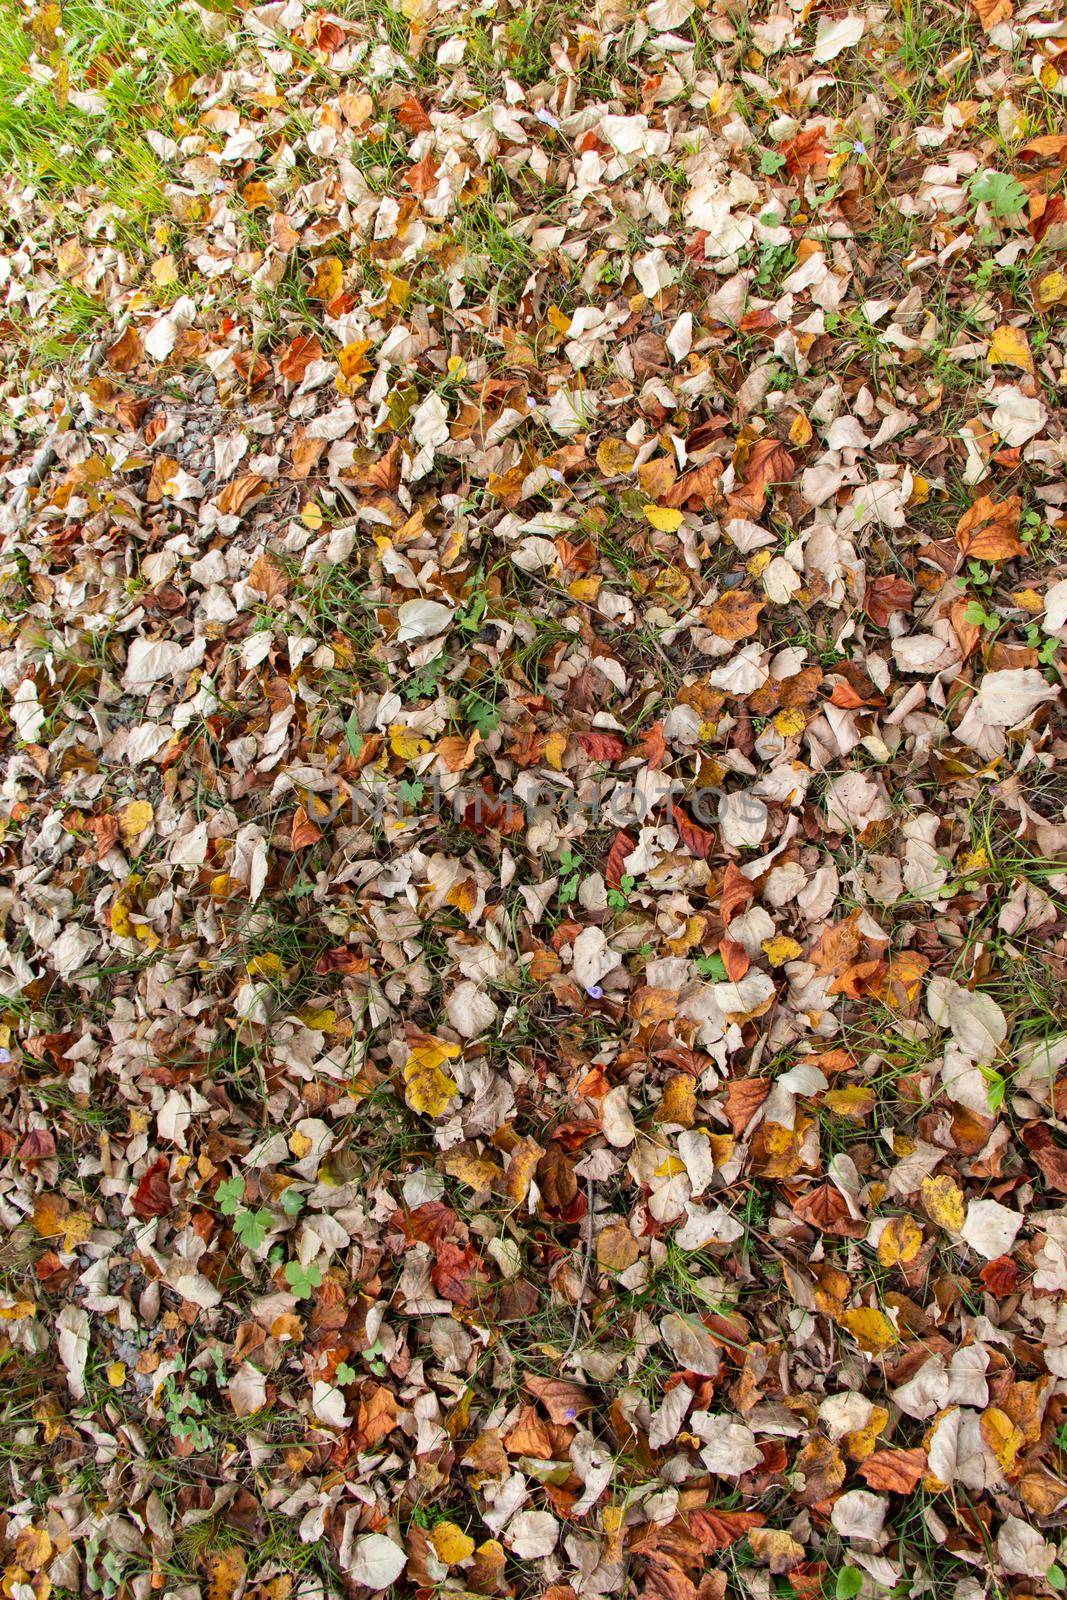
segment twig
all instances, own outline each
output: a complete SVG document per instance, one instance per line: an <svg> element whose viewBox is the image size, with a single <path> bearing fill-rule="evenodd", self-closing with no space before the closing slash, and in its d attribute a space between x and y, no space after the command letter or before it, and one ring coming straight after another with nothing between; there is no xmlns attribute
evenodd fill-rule
<svg viewBox="0 0 1067 1600"><path fill-rule="evenodd" d="M32 491L41 485L57 458L57 444L61 435L76 426L73 401L71 401L33 458L27 478L13 496L13 506L16 517L27 507ZM115 326L110 326L99 334L87 352L78 382L88 384L102 365L107 352L122 335L132 320L134 312L131 304L123 314ZM135 300L136 285L131 299Z"/></svg>
<svg viewBox="0 0 1067 1600"><path fill-rule="evenodd" d="M593 1176L587 1176L586 1183L587 1217L586 1244L579 1291L576 1304L573 1328L569 1344L560 1361L561 1368L568 1361L576 1348L580 1327L584 1297L590 1274L593 1249Z"/></svg>

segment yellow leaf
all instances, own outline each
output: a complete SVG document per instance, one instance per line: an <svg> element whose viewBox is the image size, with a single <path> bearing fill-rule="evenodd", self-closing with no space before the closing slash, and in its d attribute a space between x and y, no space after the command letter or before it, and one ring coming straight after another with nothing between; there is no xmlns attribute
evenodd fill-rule
<svg viewBox="0 0 1067 1600"><path fill-rule="evenodd" d="M696 1102L695 1081L691 1075L683 1072L674 1074L667 1079L662 1096L654 1113L654 1120L661 1124L673 1124L688 1128L694 1125L696 1114Z"/></svg>
<svg viewBox="0 0 1067 1600"><path fill-rule="evenodd" d="M178 272L173 255L166 253L151 264L151 276L158 287L167 287L178 281Z"/></svg>
<svg viewBox="0 0 1067 1600"><path fill-rule="evenodd" d="M852 1335L863 1350L870 1354L880 1354L899 1342L899 1335L891 1322L881 1311L873 1307L859 1307L846 1309L838 1318L839 1323Z"/></svg>
<svg viewBox="0 0 1067 1600"><path fill-rule="evenodd" d="M244 1583L247 1567L246 1557L239 1546L234 1545L224 1550L208 1551L203 1558L208 1577L207 1600L232 1600Z"/></svg>
<svg viewBox="0 0 1067 1600"><path fill-rule="evenodd" d="M794 737L804 731L807 719L803 710L798 707L780 710L774 717L774 728L784 738Z"/></svg>
<svg viewBox="0 0 1067 1600"><path fill-rule="evenodd" d="M313 1030L328 1033L335 1031L337 1024L337 1018L336 1011L332 1008L305 1008L297 1013L298 1020L306 1027Z"/></svg>
<svg viewBox="0 0 1067 1600"><path fill-rule="evenodd" d="M609 437L602 440L598 446L596 454L596 461L599 471L606 477L615 477L627 474L632 470L636 457L636 451L626 441Z"/></svg>
<svg viewBox="0 0 1067 1600"><path fill-rule="evenodd" d="M467 878L454 885L448 892L446 896L446 903L458 910L465 916L470 916L474 910L478 900L477 884L473 878Z"/></svg>
<svg viewBox="0 0 1067 1600"><path fill-rule="evenodd" d="M341 261L332 257L323 257L316 264L313 280L308 292L309 298L329 304L341 291L343 275Z"/></svg>
<svg viewBox="0 0 1067 1600"><path fill-rule="evenodd" d="M1038 280L1035 290L1035 301L1040 310L1045 311L1058 304L1067 302L1067 273L1057 269L1046 274Z"/></svg>
<svg viewBox="0 0 1067 1600"><path fill-rule="evenodd" d="M443 1113L458 1090L458 1084L443 1068L445 1063L458 1058L461 1052L458 1045L432 1037L428 1037L413 1047L403 1069L406 1101L410 1108L429 1117L438 1117Z"/></svg>
<svg viewBox="0 0 1067 1600"><path fill-rule="evenodd" d="M870 1114L876 1104L877 1096L871 1087L854 1085L826 1092L823 1097L823 1104L834 1114L860 1120Z"/></svg>
<svg viewBox="0 0 1067 1600"><path fill-rule="evenodd" d="M312 531L316 531L322 527L324 518L321 508L314 502L307 502L300 511L300 517L305 526Z"/></svg>
<svg viewBox="0 0 1067 1600"><path fill-rule="evenodd" d="M758 1561L769 1568L775 1575L784 1575L800 1564L805 1556L805 1547L784 1529L754 1528L748 1531L748 1541Z"/></svg>
<svg viewBox="0 0 1067 1600"><path fill-rule="evenodd" d="M359 340L346 344L338 351L337 358L340 373L345 379L350 380L364 375L371 370L371 365L365 358L372 345L372 340Z"/></svg>
<svg viewBox="0 0 1067 1600"><path fill-rule="evenodd" d="M563 757L568 741L568 734L559 731L549 733L546 739L544 750L544 757L547 764L555 771L561 771Z"/></svg>
<svg viewBox="0 0 1067 1600"><path fill-rule="evenodd" d="M1007 1414L996 1406L990 1406L983 1411L980 1420L980 1430L983 1441L995 1457L1005 1475L1010 1478L1015 1470L1018 1453L1026 1444L1026 1437Z"/></svg>
<svg viewBox="0 0 1067 1600"><path fill-rule="evenodd" d="M262 976L274 979L279 979L283 977L285 972L285 964L277 954L270 952L265 952L251 958L246 964L246 974L251 977Z"/></svg>
<svg viewBox="0 0 1067 1600"><path fill-rule="evenodd" d="M141 835L154 822L154 810L149 802L135 799L122 808L118 814L119 830L123 845L131 851Z"/></svg>
<svg viewBox="0 0 1067 1600"><path fill-rule="evenodd" d="M598 1264L607 1271L622 1272L633 1266L640 1256L640 1246L627 1224L620 1219L610 1223L601 1230L596 1239L596 1249Z"/></svg>
<svg viewBox="0 0 1067 1600"><path fill-rule="evenodd" d="M109 916L111 931L121 938L133 938L135 932L131 917L131 911L136 889L140 881L139 875L132 875L122 886L111 906Z"/></svg>
<svg viewBox="0 0 1067 1600"><path fill-rule="evenodd" d="M683 520L683 513L677 509L650 504L646 504L643 508L644 515L649 523L658 531L669 532L676 532L681 525Z"/></svg>
<svg viewBox="0 0 1067 1600"><path fill-rule="evenodd" d="M404 724L392 724L389 729L389 738L390 746L394 754L404 761L410 761L428 753L434 748L431 741Z"/></svg>
<svg viewBox="0 0 1067 1600"><path fill-rule="evenodd" d="M475 1549L475 1541L454 1523L446 1521L437 1524L431 1536L434 1549L439 1559L449 1566L465 1561L472 1555Z"/></svg>
<svg viewBox="0 0 1067 1600"><path fill-rule="evenodd" d="M477 1194L486 1195L503 1175L502 1167L488 1156L480 1156L458 1152L450 1152L445 1156L443 1164L448 1175L465 1184Z"/></svg>
<svg viewBox="0 0 1067 1600"><path fill-rule="evenodd" d="M889 1422L889 1411L875 1404L864 1428L849 1431L842 1437L841 1446L850 1459L857 1461L865 1460L874 1451L878 1437Z"/></svg>
<svg viewBox="0 0 1067 1600"><path fill-rule="evenodd" d="M923 1244L923 1232L919 1224L911 1216L897 1216L889 1219L879 1238L877 1252L880 1264L887 1269L897 1266L907 1266L915 1260Z"/></svg>
<svg viewBox="0 0 1067 1600"><path fill-rule="evenodd" d="M772 967L782 966L788 961L795 960L802 955L802 946L790 936L780 935L763 941L762 948Z"/></svg>
<svg viewBox="0 0 1067 1600"><path fill-rule="evenodd" d="M592 574L573 581L568 587L568 592L571 597L585 603L591 603L596 601L602 582L602 577L598 574Z"/></svg>
<svg viewBox="0 0 1067 1600"><path fill-rule="evenodd" d="M20 1567L31 1573L41 1573L49 1564L53 1555L53 1542L48 1532L42 1528L36 1528L31 1525L22 1529L15 1542L15 1557ZM6 1589L6 1593L17 1593L16 1589Z"/></svg>
<svg viewBox="0 0 1067 1600"><path fill-rule="evenodd" d="M923 1179L921 1185L921 1195L924 1207L931 1221L948 1233L957 1234L962 1230L965 1216L965 1206L963 1192L951 1177L945 1176L929 1176Z"/></svg>
<svg viewBox="0 0 1067 1600"><path fill-rule="evenodd" d="M988 358L991 365L1007 365L1017 367L1027 371L1033 371L1033 361L1027 337L1023 330L1006 324L1001 324L993 331Z"/></svg>
<svg viewBox="0 0 1067 1600"><path fill-rule="evenodd" d="M794 418L789 431L789 441L799 447L804 447L810 442L813 432L810 422L805 414L801 412Z"/></svg>
<svg viewBox="0 0 1067 1600"><path fill-rule="evenodd" d="M125 1383L128 1370L123 1362L111 1362L106 1369L106 1375L109 1386L120 1389Z"/></svg>

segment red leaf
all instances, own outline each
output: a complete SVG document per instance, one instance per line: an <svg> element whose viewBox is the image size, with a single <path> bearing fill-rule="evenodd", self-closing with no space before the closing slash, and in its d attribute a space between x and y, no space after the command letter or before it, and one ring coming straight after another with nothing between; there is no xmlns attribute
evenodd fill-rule
<svg viewBox="0 0 1067 1600"><path fill-rule="evenodd" d="M866 1224L862 1222L857 1223L850 1216L845 1199L833 1185L824 1182L795 1203L792 1208L800 1220L822 1232L847 1237L862 1235L866 1230Z"/></svg>
<svg viewBox="0 0 1067 1600"><path fill-rule="evenodd" d="M1049 1186L1061 1193L1067 1193L1067 1150L1057 1144L1048 1128L1040 1124L1032 1124L1023 1129L1022 1138Z"/></svg>
<svg viewBox="0 0 1067 1600"><path fill-rule="evenodd" d="M731 982L739 982L749 970L750 959L744 946L725 937L719 944L718 952L722 959L726 970L727 979Z"/></svg>
<svg viewBox="0 0 1067 1600"><path fill-rule="evenodd" d="M142 1175L132 1196L132 1208L137 1216L146 1219L169 1215L173 1208L173 1204L168 1181L169 1161L161 1156Z"/></svg>
<svg viewBox="0 0 1067 1600"><path fill-rule="evenodd" d="M902 578L882 575L868 584L864 599L864 609L867 615L876 626L885 628L894 611L911 611L914 595L914 586Z"/></svg>
<svg viewBox="0 0 1067 1600"><path fill-rule="evenodd" d="M1001 1256L985 1264L980 1270L979 1276L986 1290L994 1296L1002 1297L1014 1291L1018 1277L1018 1267L1015 1261L1007 1256Z"/></svg>
<svg viewBox="0 0 1067 1600"><path fill-rule="evenodd" d="M431 1275L433 1286L442 1297L456 1304L468 1304L473 1298L473 1278L478 1265L478 1257L469 1245L462 1248L450 1240L442 1240L438 1246L437 1261Z"/></svg>
<svg viewBox="0 0 1067 1600"><path fill-rule="evenodd" d="M873 1490L907 1494L912 1492L927 1470L926 1453L920 1448L886 1448L876 1451L860 1465L859 1472Z"/></svg>
<svg viewBox="0 0 1067 1600"><path fill-rule="evenodd" d="M614 734L596 731L578 733L578 740L585 752L591 759L606 763L611 763L622 758L625 748L621 740Z"/></svg>
<svg viewBox="0 0 1067 1600"><path fill-rule="evenodd" d="M616 835L608 854L605 865L604 881L608 888L618 888L625 871L624 863L626 858L636 847L636 839L624 829L620 829Z"/></svg>
<svg viewBox="0 0 1067 1600"><path fill-rule="evenodd" d="M671 820L684 846L700 859L707 859L714 849L716 842L716 835L695 823L683 812L677 808L672 808Z"/></svg>
<svg viewBox="0 0 1067 1600"><path fill-rule="evenodd" d="M794 178L826 168L830 156L824 126L803 129L791 142L779 144L779 152L785 156L787 173Z"/></svg>

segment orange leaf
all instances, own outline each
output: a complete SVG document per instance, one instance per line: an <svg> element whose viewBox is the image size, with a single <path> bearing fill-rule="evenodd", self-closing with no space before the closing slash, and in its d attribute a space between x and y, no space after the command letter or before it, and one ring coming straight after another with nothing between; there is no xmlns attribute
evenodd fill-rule
<svg viewBox="0 0 1067 1600"><path fill-rule="evenodd" d="M394 114L400 123L414 133L424 132L431 128L430 118L418 100L413 96L409 96L394 109Z"/></svg>
<svg viewBox="0 0 1067 1600"><path fill-rule="evenodd" d="M315 823L310 820L304 807L299 805L293 817L291 837L291 849L296 850L316 844L322 837L322 833Z"/></svg>
<svg viewBox="0 0 1067 1600"><path fill-rule="evenodd" d="M973 9L987 34L997 25L1011 21L1013 14L1012 0L972 0Z"/></svg>
<svg viewBox="0 0 1067 1600"><path fill-rule="evenodd" d="M956 524L955 536L963 555L968 558L993 563L1007 560L1025 554L1025 548L1017 534L1022 505L1020 496L1013 496L1004 501L997 501L984 494L972 504Z"/></svg>
<svg viewBox="0 0 1067 1600"><path fill-rule="evenodd" d="M704 1552L709 1553L726 1548L735 1543L752 1528L765 1525L766 1517L761 1513L749 1511L731 1511L709 1508L689 1513L688 1522L690 1531L700 1543Z"/></svg>
<svg viewBox="0 0 1067 1600"><path fill-rule="evenodd" d="M874 1452L860 1465L859 1471L871 1488L877 1491L907 1494L912 1492L927 1470L926 1456L922 1449L885 1448Z"/></svg>
<svg viewBox="0 0 1067 1600"><path fill-rule="evenodd" d="M278 363L279 374L288 381L297 384L301 382L310 364L322 357L322 347L317 337L313 333L293 339L282 353Z"/></svg>
<svg viewBox="0 0 1067 1600"><path fill-rule="evenodd" d="M703 614L707 625L717 637L733 642L750 637L758 632L760 614L767 601L746 591L727 591Z"/></svg>
<svg viewBox="0 0 1067 1600"><path fill-rule="evenodd" d="M720 915L725 926L748 905L755 895L753 884L734 863L730 862L727 866L724 877L720 903Z"/></svg>
<svg viewBox="0 0 1067 1600"><path fill-rule="evenodd" d="M432 153L428 152L422 160L408 169L405 175L405 182L418 195L425 196L433 192L436 187L438 167Z"/></svg>
<svg viewBox="0 0 1067 1600"><path fill-rule="evenodd" d="M735 1136L740 1136L767 1098L770 1091L770 1080L763 1078L746 1078L730 1080L726 1086L723 1109L730 1123Z"/></svg>
<svg viewBox="0 0 1067 1600"><path fill-rule="evenodd" d="M253 563L249 575L249 586L268 600L273 600L285 594L288 580L284 570L268 552L261 552Z"/></svg>
<svg viewBox="0 0 1067 1600"><path fill-rule="evenodd" d="M242 516L249 507L268 489L266 480L254 473L245 473L227 483L219 495L217 504L220 514Z"/></svg>

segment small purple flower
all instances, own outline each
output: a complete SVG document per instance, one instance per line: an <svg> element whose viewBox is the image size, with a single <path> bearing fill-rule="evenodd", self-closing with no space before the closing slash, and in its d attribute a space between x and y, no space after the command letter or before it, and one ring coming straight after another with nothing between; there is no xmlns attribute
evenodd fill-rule
<svg viewBox="0 0 1067 1600"><path fill-rule="evenodd" d="M587 993L590 998L597 1000L603 997L603 988L599 985L587 986Z"/></svg>

